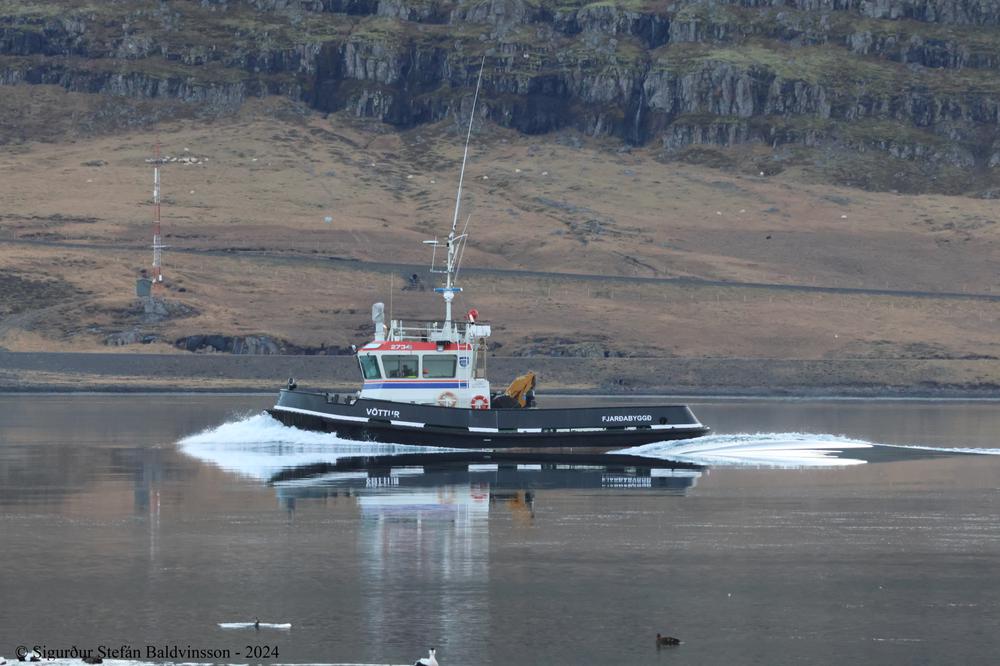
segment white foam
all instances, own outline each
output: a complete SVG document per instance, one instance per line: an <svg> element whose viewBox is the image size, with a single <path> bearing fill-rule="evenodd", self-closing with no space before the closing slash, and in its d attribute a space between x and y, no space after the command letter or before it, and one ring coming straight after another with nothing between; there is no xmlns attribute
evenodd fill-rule
<svg viewBox="0 0 1000 666"><path fill-rule="evenodd" d="M750 433L744 434L713 435L687 440L659 442L617 451L615 453L691 462L697 464L717 466L759 466L789 468L816 467L834 467L863 464L864 460L837 456L845 451L853 449L871 449L874 445L869 442L832 435L797 433Z"/></svg>
<svg viewBox="0 0 1000 666"><path fill-rule="evenodd" d="M867 461L841 455L850 450L881 448L889 448L959 454L1000 455L1000 449L986 448L935 447L916 444L907 445L882 444L828 434L790 433L746 433L742 434L714 435L687 440L660 442L618 451L617 453L691 462L698 464L716 466L760 466L785 468L832 467L863 464Z"/></svg>
<svg viewBox="0 0 1000 666"><path fill-rule="evenodd" d="M315 444L325 444L338 441L342 441L332 434L302 430L284 425L264 412L258 414L237 416L238 420L227 422L181 439L179 443L184 446L191 445L211 445L244 444L251 442L258 444L276 443L292 443L300 445Z"/></svg>
<svg viewBox="0 0 1000 666"><path fill-rule="evenodd" d="M266 480L282 469L320 463L332 464L342 457L370 455L395 455L407 453L432 452L455 450L433 447L363 442L343 439L332 433L320 433L286 426L264 413L241 418L181 439L178 444L183 453L226 470L252 478Z"/></svg>
<svg viewBox="0 0 1000 666"><path fill-rule="evenodd" d="M977 455L1000 455L1000 448L972 448L950 447L937 447L921 445L905 445L879 444L885 447L948 453L974 454Z"/></svg>

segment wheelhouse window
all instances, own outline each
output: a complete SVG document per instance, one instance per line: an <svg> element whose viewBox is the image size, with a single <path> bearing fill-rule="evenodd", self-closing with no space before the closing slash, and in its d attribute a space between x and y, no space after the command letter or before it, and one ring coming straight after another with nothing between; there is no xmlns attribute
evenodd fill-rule
<svg viewBox="0 0 1000 666"><path fill-rule="evenodd" d="M448 355L428 354L423 356L423 378L455 378L457 359L457 355Z"/></svg>
<svg viewBox="0 0 1000 666"><path fill-rule="evenodd" d="M387 378L417 378L418 362L418 356L414 355L382 355L382 363Z"/></svg>
<svg viewBox="0 0 1000 666"><path fill-rule="evenodd" d="M370 354L367 354L358 356L364 379L368 380L375 379L380 379L381 375L376 357Z"/></svg>

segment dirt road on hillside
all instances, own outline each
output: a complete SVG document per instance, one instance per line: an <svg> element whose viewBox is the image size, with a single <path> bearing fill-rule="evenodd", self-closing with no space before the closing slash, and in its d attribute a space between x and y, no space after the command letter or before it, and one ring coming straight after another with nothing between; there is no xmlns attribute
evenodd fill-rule
<svg viewBox="0 0 1000 666"><path fill-rule="evenodd" d="M462 272L468 275L497 278L525 278L560 281L682 286L777 290L790 292L901 297L929 299L955 299L1000 302L1000 294L852 287L717 280L689 277L641 277L521 270L523 269L463 268ZM428 278L427 265L363 261L343 257L281 253L257 249L228 248L224 249L202 249L171 247L169 252L208 256L236 256L283 264L301 263L312 266L334 265L338 268L373 273L397 272L405 275L416 274ZM146 246L21 239L3 239L6 243L54 248L96 250L127 253L132 255L146 251Z"/></svg>

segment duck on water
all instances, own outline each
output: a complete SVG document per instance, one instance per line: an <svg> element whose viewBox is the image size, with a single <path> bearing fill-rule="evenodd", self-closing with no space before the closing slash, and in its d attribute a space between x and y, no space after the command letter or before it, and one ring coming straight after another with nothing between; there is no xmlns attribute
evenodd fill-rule
<svg viewBox="0 0 1000 666"><path fill-rule="evenodd" d="M430 271L442 274L442 285L434 290L444 298L444 319L434 321L386 320L383 303L375 303L372 309L373 339L356 351L362 382L361 390L350 396L300 389L292 378L268 413L285 425L322 432L335 432L341 438L365 441L477 448L530 447L618 447L703 436L709 432L686 405L642 405L618 407L538 408L534 405L535 376L532 372L517 378L505 391L493 392L486 375L487 340L491 335L491 324L481 321L477 310L471 308L463 318L453 318L452 303L461 290L456 281L468 236L468 221L460 234L457 228L462 189L476 104L482 81L481 66L470 118L451 229L446 239L423 241L434 248Z"/></svg>

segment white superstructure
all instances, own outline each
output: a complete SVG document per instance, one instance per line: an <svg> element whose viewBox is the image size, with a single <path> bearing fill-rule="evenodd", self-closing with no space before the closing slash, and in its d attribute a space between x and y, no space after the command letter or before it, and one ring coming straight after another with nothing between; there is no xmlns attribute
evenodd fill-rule
<svg viewBox="0 0 1000 666"><path fill-rule="evenodd" d="M478 323L478 311L469 310L465 321L455 322L452 316L452 303L456 294L462 291L456 281L467 236L466 231L456 233L470 139L482 77L481 67L469 123L451 231L445 241L429 240L423 242L434 247L430 272L444 274L444 285L434 289L443 296L445 304L444 322L423 322L407 324L398 320L391 320L387 330L384 324L384 307L382 303L373 304L372 318L375 329L374 340L357 351L364 382L360 397L400 402L465 408L488 409L490 405L490 388L486 376L486 340L491 334L490 325ZM442 249L445 254L442 269L437 266L437 249Z"/></svg>
<svg viewBox="0 0 1000 666"><path fill-rule="evenodd" d="M364 381L360 397L400 402L468 408L488 409L490 401L490 385L486 378L486 340L491 334L490 325L475 322L475 311L471 311L465 322L423 322L408 325L398 320L391 321L387 329L377 320L375 339L358 350L357 354Z"/></svg>

